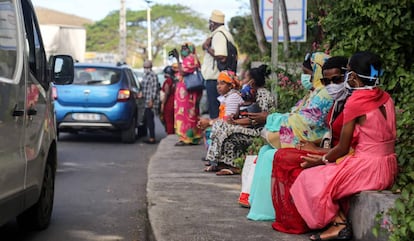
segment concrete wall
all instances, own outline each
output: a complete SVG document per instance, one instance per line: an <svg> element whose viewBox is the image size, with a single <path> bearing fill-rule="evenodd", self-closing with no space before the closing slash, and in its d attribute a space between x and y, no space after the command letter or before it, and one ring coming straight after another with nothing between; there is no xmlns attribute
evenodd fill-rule
<svg viewBox="0 0 414 241"><path fill-rule="evenodd" d="M394 206L395 200L400 196L389 191L384 191L380 192L376 191L367 191L359 194L354 197L351 202L351 207L349 216L352 223L353 230L354 236L354 241L387 241L389 233L387 230L392 227L390 225L390 218L387 214L388 209ZM372 230L377 224L376 220L376 216L379 212L384 214L379 221L380 223L381 229L378 237L375 237Z"/></svg>

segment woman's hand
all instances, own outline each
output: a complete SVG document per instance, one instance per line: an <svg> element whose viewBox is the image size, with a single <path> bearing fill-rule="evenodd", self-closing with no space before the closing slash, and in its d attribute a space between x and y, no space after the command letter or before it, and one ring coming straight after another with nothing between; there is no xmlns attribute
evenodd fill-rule
<svg viewBox="0 0 414 241"><path fill-rule="evenodd" d="M315 152L319 150L317 146L312 142L307 141L303 140L301 140L300 143L296 144L296 149L301 150L312 152Z"/></svg>
<svg viewBox="0 0 414 241"><path fill-rule="evenodd" d="M229 118L227 121L227 123L235 125L239 125L245 127L249 127L251 124L251 120L249 118L245 117L246 118L241 118L237 119Z"/></svg>
<svg viewBox="0 0 414 241"><path fill-rule="evenodd" d="M200 118L197 124L197 127L200 129L205 129L210 126L210 119L206 118Z"/></svg>
<svg viewBox="0 0 414 241"><path fill-rule="evenodd" d="M312 167L319 165L325 164L322 160L322 155L314 154L308 154L305 156L301 156L301 159L305 162L303 162L299 165L303 168L307 168Z"/></svg>
<svg viewBox="0 0 414 241"><path fill-rule="evenodd" d="M264 124L266 123L267 115L268 117L268 112L251 113L249 111L248 116L249 118L253 120L258 124Z"/></svg>

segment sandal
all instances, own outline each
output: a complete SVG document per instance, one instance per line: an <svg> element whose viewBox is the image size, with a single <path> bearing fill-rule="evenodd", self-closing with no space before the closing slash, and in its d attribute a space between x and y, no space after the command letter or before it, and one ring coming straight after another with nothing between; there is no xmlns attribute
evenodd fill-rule
<svg viewBox="0 0 414 241"><path fill-rule="evenodd" d="M216 172L217 177L218 176L229 175L233 175L240 174L241 172L239 168L231 167L227 168L226 168L219 170L221 171Z"/></svg>
<svg viewBox="0 0 414 241"><path fill-rule="evenodd" d="M352 228L350 222L333 222L332 225L333 226L345 225L345 227L339 231L337 235L333 237L323 239L319 236L322 234L318 234L310 236L309 239L312 241L317 241L336 240L351 240L353 235Z"/></svg>
<svg viewBox="0 0 414 241"><path fill-rule="evenodd" d="M179 142L175 143L175 146L186 146L191 145L191 144L183 142L184 141L177 141Z"/></svg>

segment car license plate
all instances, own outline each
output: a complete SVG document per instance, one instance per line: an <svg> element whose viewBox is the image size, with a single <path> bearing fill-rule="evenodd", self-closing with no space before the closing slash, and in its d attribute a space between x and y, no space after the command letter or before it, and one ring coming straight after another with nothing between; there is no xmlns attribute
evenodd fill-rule
<svg viewBox="0 0 414 241"><path fill-rule="evenodd" d="M81 120L92 121L96 121L100 120L100 116L99 114L83 113L75 113L71 115L74 120Z"/></svg>

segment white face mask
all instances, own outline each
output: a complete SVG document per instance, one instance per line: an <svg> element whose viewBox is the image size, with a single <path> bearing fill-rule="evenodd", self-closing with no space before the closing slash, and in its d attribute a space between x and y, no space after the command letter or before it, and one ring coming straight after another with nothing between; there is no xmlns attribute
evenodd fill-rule
<svg viewBox="0 0 414 241"><path fill-rule="evenodd" d="M342 83L336 84L330 84L325 87L328 93L333 99L338 101L343 100L347 97L348 93L348 91L345 87L345 85L342 81Z"/></svg>
<svg viewBox="0 0 414 241"><path fill-rule="evenodd" d="M345 82L345 87L350 90L370 90L375 88L377 84L378 80L378 78L372 78L368 76L358 74L356 75L362 78L376 79L374 80L376 80L375 84L372 86L354 87L350 86L349 83L349 75L354 71L350 71L345 74L345 79L344 84Z"/></svg>

